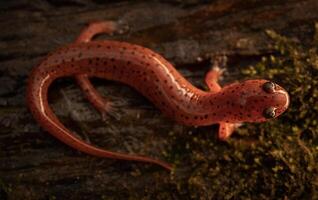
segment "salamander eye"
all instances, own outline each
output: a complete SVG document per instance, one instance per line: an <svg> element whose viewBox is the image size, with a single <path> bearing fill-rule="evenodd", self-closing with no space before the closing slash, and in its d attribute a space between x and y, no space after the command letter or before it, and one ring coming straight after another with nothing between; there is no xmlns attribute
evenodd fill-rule
<svg viewBox="0 0 318 200"><path fill-rule="evenodd" d="M268 107L270 108L266 108L263 112L263 116L268 119L273 118L276 116L276 111L275 113L276 108L272 107Z"/></svg>
<svg viewBox="0 0 318 200"><path fill-rule="evenodd" d="M271 82L267 82L263 84L262 88L265 92L269 93L273 93L275 90L275 84Z"/></svg>

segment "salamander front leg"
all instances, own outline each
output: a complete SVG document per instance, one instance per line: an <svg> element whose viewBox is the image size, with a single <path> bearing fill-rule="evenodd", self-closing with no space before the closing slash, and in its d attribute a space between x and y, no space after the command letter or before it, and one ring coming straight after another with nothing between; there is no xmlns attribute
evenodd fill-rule
<svg viewBox="0 0 318 200"><path fill-rule="evenodd" d="M211 92L218 92L221 90L221 86L218 83L218 81L224 71L224 69L222 69L218 66L222 65L220 63L223 65L226 65L222 63L224 63L226 62L226 57L216 57L213 61L212 67L211 67L210 71L206 74L205 79L205 81L207 85Z"/></svg>
<svg viewBox="0 0 318 200"><path fill-rule="evenodd" d="M114 105L108 100L102 97L99 93L93 86L90 81L88 76L86 74L82 74L76 76L77 83L85 94L86 97L97 110L101 113L103 120L107 119L107 114L115 118L116 119L120 119L120 116L116 110ZM115 31L122 32L125 30L123 29L118 27L118 24L114 22L110 21L103 21L101 22L96 22L89 24L87 28L85 28L75 42L77 43L88 42L92 40L96 35L103 34L111 34L115 32Z"/></svg>
<svg viewBox="0 0 318 200"><path fill-rule="evenodd" d="M221 90L221 86L218 83L219 78L220 78L224 71L225 70L220 68L220 64L221 65L223 69L226 65L227 59L225 56L218 56L213 59L212 69L206 74L205 81L207 85L211 92L218 92ZM225 140L229 138L236 128L240 126L242 124L238 123L229 123L221 122L219 126L219 129L218 136L220 140Z"/></svg>
<svg viewBox="0 0 318 200"><path fill-rule="evenodd" d="M235 130L237 128L242 125L239 123L227 123L224 122L220 123L219 127L218 138L221 140L225 140L229 138Z"/></svg>

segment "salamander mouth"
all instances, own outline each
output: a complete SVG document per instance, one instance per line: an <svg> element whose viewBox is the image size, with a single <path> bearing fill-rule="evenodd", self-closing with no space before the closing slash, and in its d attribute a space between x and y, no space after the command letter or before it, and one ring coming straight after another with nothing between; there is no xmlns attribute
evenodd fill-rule
<svg viewBox="0 0 318 200"><path fill-rule="evenodd" d="M290 102L290 98L288 94L285 90L278 90L275 92L283 96L283 99L285 99L285 105L284 103L283 108L287 109L289 106Z"/></svg>
<svg viewBox="0 0 318 200"><path fill-rule="evenodd" d="M285 111L289 106L290 102L290 98L287 92L283 89L278 89L280 90L275 90L275 94L274 99L276 102L279 102L279 106L277 108L277 114L279 115Z"/></svg>

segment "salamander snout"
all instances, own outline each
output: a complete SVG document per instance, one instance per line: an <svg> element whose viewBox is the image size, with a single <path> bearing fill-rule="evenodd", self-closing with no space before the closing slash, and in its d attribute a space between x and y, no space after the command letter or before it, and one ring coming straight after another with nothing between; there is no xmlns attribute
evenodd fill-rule
<svg viewBox="0 0 318 200"><path fill-rule="evenodd" d="M268 119L277 117L281 114L288 108L290 100L287 91L280 86L272 82L268 81L264 83L263 82L262 88L265 93L267 93L265 98L269 99L269 101L265 101L268 107L264 109L263 113L262 113L264 118Z"/></svg>

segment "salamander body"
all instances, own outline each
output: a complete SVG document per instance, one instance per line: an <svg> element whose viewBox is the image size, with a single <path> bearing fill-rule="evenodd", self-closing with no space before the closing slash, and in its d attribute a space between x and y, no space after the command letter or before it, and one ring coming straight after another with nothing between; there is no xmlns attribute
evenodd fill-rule
<svg viewBox="0 0 318 200"><path fill-rule="evenodd" d="M189 82L163 57L151 50L137 45L115 41L89 41L93 34L90 30L96 30L94 34L108 30L106 25L102 23L91 25L89 31L84 32L78 41L73 44L60 48L46 57L32 72L29 79L27 93L27 99L29 107L33 115L40 125L47 131L63 142L72 147L86 153L97 156L119 159L143 161L158 164L169 170L172 168L170 164L147 157L122 154L104 150L93 146L79 139L60 122L49 106L47 96L49 86L54 80L64 77L75 76L84 92L97 109L105 109L106 114L112 105L105 101L89 83L88 77L97 77L122 82L132 87L148 99L167 116L181 124L195 126L203 126L220 123L219 138L224 139L229 137L237 123L246 122L263 122L271 118L275 118L285 111L289 104L289 97L286 91L278 85L267 80L249 80L230 84L222 88L217 84L217 80L221 73L219 69L214 67L207 75L205 79L210 91L204 91L195 87Z"/></svg>

